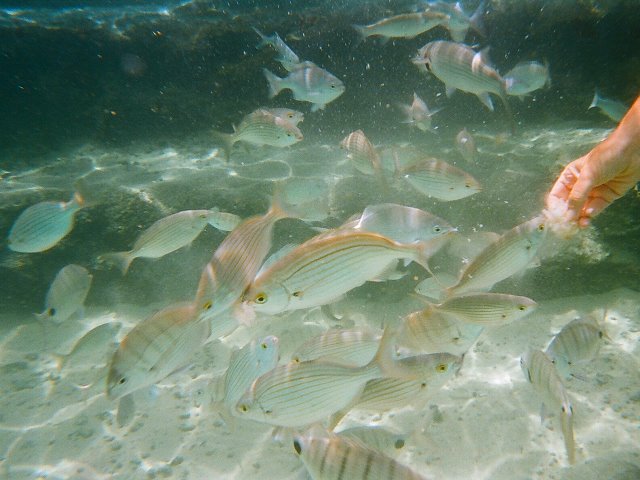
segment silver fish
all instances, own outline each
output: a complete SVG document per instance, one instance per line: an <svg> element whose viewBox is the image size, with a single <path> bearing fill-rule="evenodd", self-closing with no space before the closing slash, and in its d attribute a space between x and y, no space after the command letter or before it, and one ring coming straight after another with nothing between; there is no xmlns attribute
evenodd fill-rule
<svg viewBox="0 0 640 480"><path fill-rule="evenodd" d="M456 42L464 42L469 29L473 29L482 36L486 36L484 29L483 18L485 6L483 0L478 6L474 13L470 16L465 13L460 2L450 3L443 1L438 1L434 2L427 2L426 7L427 12L447 14L448 20L443 24L449 31L452 39Z"/></svg>
<svg viewBox="0 0 640 480"><path fill-rule="evenodd" d="M431 240L458 231L445 220L421 209L393 203L384 203L367 206L360 216L342 225L341 228L351 228L380 234L400 243L411 243Z"/></svg>
<svg viewBox="0 0 640 480"><path fill-rule="evenodd" d="M86 333L79 339L74 344L70 351L65 354L56 354L55 357L58 362L58 368L64 372L79 370L85 370L97 365L106 364L112 355L114 350L118 346L117 335L123 325L119 322L108 322L95 327Z"/></svg>
<svg viewBox="0 0 640 480"><path fill-rule="evenodd" d="M162 380L173 372L187 364L193 354L209 336L210 328L208 322L198 321L194 305L184 304L171 305L147 318L133 328L121 342L111 361L107 378L107 396L111 399L116 399Z"/></svg>
<svg viewBox="0 0 640 480"><path fill-rule="evenodd" d="M301 101L306 101L312 103L311 111L314 112L325 107L326 104L334 100L341 95L345 91L345 87L342 81L326 70L321 68L310 62L306 62L293 69L286 78L279 78L268 70L262 69L269 84L270 98L274 97L281 91L288 88L292 91L294 99Z"/></svg>
<svg viewBox="0 0 640 480"><path fill-rule="evenodd" d="M569 378L571 375L569 367L575 364L589 361L596 357L606 337L606 333L596 322L581 318L578 318L565 325L559 333L555 335L547 348L545 353L553 362L558 370L565 378Z"/></svg>
<svg viewBox="0 0 640 480"><path fill-rule="evenodd" d="M456 137L456 147L465 160L470 163L474 163L477 156L478 152L476 145L475 140L471 133L465 128L458 133Z"/></svg>
<svg viewBox="0 0 640 480"><path fill-rule="evenodd" d="M165 217L155 222L138 237L131 250L122 252L113 252L101 255L98 259L115 264L125 275L133 261L137 258L160 258L189 244L200 234L208 223L224 230L230 231L240 222L240 218L232 214L221 212L217 210L185 210Z"/></svg>
<svg viewBox="0 0 640 480"><path fill-rule="evenodd" d="M506 84L506 92L508 95L523 96L542 88L551 84L548 65L533 61L531 62L522 62L518 64L504 76Z"/></svg>
<svg viewBox="0 0 640 480"><path fill-rule="evenodd" d="M54 202L48 201L38 203L27 208L20 214L10 229L8 239L8 246L12 251L27 253L43 252L55 246L73 229L75 216L80 209L86 206L85 198L77 191L69 202Z"/></svg>
<svg viewBox="0 0 640 480"><path fill-rule="evenodd" d="M463 271L458 282L453 286L445 290L449 296L470 292L479 292L488 290L495 284L524 269L535 257L539 248L546 236L545 220L541 217L536 217L519 225L508 231L487 247L471 261Z"/></svg>
<svg viewBox="0 0 640 480"><path fill-rule="evenodd" d="M304 121L304 113L293 109L279 107L273 108L265 107L261 107L261 110L263 110L287 121L296 126L300 123Z"/></svg>
<svg viewBox="0 0 640 480"><path fill-rule="evenodd" d="M303 139L303 134L295 125L284 118L277 116L270 112L262 109L258 109L244 117L242 121L232 134L215 131L213 133L216 138L222 145L226 161L230 158L232 148L234 144L240 141L259 146L265 145L277 147L286 147L295 144Z"/></svg>
<svg viewBox="0 0 640 480"><path fill-rule="evenodd" d="M481 326L502 326L513 322L533 312L537 306L536 302L527 297L495 293L482 293L478 294L468 294L447 299L442 304L430 306L435 310L452 316L461 321Z"/></svg>
<svg viewBox="0 0 640 480"><path fill-rule="evenodd" d="M370 362L374 356L378 347L381 335L375 330L364 327L359 327L351 329L333 329L312 338L305 342L294 351L291 358L293 362L300 362L321 359L362 366Z"/></svg>
<svg viewBox="0 0 640 480"><path fill-rule="evenodd" d="M423 476L377 450L368 447L357 441L314 428L303 433L294 435L293 444L294 450L300 457L312 479L319 480L426 480Z"/></svg>
<svg viewBox="0 0 640 480"><path fill-rule="evenodd" d="M399 175L418 191L424 194L442 201L452 201L468 197L481 191L482 188L478 181L469 174L443 161L432 158L428 158L408 167L404 167L398 171Z"/></svg>
<svg viewBox="0 0 640 480"><path fill-rule="evenodd" d="M38 316L43 319L49 319L57 323L64 322L76 312L81 309L90 289L93 276L83 267L75 264L71 264L64 267L58 272L47 293L45 301L45 310Z"/></svg>
<svg viewBox="0 0 640 480"><path fill-rule="evenodd" d="M266 36L254 26L253 30L259 35L261 41L258 47L261 48L270 45L277 51L278 55L276 59L287 71L291 71L297 67L300 63L299 57L280 37L277 32L270 36Z"/></svg>
<svg viewBox="0 0 640 480"><path fill-rule="evenodd" d="M439 12L423 11L425 12L407 13L398 15L383 19L370 25L353 25L353 27L358 33L363 40L371 36L380 36L384 38L412 38L448 21L448 15Z"/></svg>
<svg viewBox="0 0 640 480"><path fill-rule="evenodd" d="M382 173L382 166L380 157L377 151L371 142L367 138L362 130L358 130L351 133L340 142L340 146L348 152L347 156L351 161L353 166L359 171L365 174Z"/></svg>
<svg viewBox="0 0 640 480"><path fill-rule="evenodd" d="M629 109L628 106L616 100L608 99L600 96L597 90L596 90L592 101L588 109L597 108L604 114L612 120L617 123L622 119Z"/></svg>
<svg viewBox="0 0 640 480"><path fill-rule="evenodd" d="M528 350L521 358L521 366L525 376L540 396L544 404L551 408L558 408L560 411L561 425L569 463L574 465L575 461L575 444L573 428L573 408L564 385L552 361L548 358L546 354L538 350Z"/></svg>
<svg viewBox="0 0 640 480"><path fill-rule="evenodd" d="M440 239L412 244L402 244L375 233L339 229L318 235L295 248L264 271L256 278L243 296L245 304L260 312L272 314L323 305L329 303L349 291L380 275L399 259L408 259L419 263L428 270L427 258L439 247Z"/></svg>
<svg viewBox="0 0 640 480"><path fill-rule="evenodd" d="M431 117L443 109L438 109L430 110L425 102L414 92L413 101L411 105L405 105L401 104L400 107L403 111L405 115L405 120L402 122L408 124L424 132L434 132L431 125Z"/></svg>
<svg viewBox="0 0 640 480"><path fill-rule="evenodd" d="M353 439L384 453L394 453L404 448L406 442L407 436L399 432L389 428L375 425L364 425L351 427L336 432L340 437L344 438Z"/></svg>

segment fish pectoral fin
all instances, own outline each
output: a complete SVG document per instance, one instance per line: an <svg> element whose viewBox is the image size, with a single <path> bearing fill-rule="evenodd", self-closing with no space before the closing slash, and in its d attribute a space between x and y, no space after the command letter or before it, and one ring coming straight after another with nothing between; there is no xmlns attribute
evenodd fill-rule
<svg viewBox="0 0 640 480"><path fill-rule="evenodd" d="M489 93L485 92L481 93L478 93L477 96L482 103L491 111L492 111L493 113L494 109L493 103L490 97Z"/></svg>

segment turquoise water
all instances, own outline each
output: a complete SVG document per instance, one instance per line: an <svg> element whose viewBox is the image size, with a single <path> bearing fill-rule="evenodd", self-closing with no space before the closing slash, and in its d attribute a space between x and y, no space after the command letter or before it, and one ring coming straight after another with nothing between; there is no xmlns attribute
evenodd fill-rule
<svg viewBox="0 0 640 480"><path fill-rule="evenodd" d="M0 478L201 479L308 478L286 432L274 435L271 426L239 419L231 426L224 423L211 401L233 350L267 333L279 336L283 364L304 340L333 327L398 325L404 316L425 306L413 290L429 274L412 264L401 279L366 283L326 307L258 318L227 337L194 350L192 360L167 378L134 393L135 409L127 411L105 395L105 375L119 341L138 323L169 304L193 299L201 272L226 233L207 226L192 244L157 260L135 259L126 277L97 258L105 252L130 249L138 235L157 220L180 210L216 207L244 218L266 212L275 188L284 188L304 206L308 222L288 218L275 225L272 250L313 237L320 229L336 227L369 205L390 202L420 208L448 220L464 238L480 232L502 233L540 213L546 193L564 164L587 152L616 126L611 120L588 107L595 89L628 105L637 93L637 39L630 33L638 14L632 2L563 5L559 2L487 2L486 39L470 32L467 44L493 47L489 53L501 73L523 60L549 61L552 84L522 100L508 98L517 124L512 136L499 101L493 114L471 95L459 92L448 100L441 81L421 74L409 60L425 42L450 38L442 27L414 38L358 43L352 23L366 23L413 9L413 2L193 2L179 3L110 2L89 8L76 1L57 5L6 5L0 16L2 87L5 110L0 131L0 229L4 238L23 209L42 201L68 201L80 177L93 202L77 214L73 230L52 249L39 253L0 252L2 283L0 298ZM405 445L390 454L428 478L605 478L636 478L639 467L640 286L638 282L638 195L633 190L603 213L590 229L571 239L549 241L529 268L497 284L492 291L528 296L540 304L535 313L513 324L486 330L465 357L460 373L430 396L425 406L374 413L353 411L343 425L387 425L403 435ZM593 313L610 336L595 359L576 370L580 377L565 381L575 411L576 465L568 465L557 413L552 411L540 422L540 401L520 370L519 357L528 347L543 348L569 320ZM346 92L317 113L285 92L270 100L262 67L285 75L270 49L258 50L254 25L269 35L276 30L301 57L326 69L345 82ZM287 148L236 145L227 164L210 130L230 131L248 113L262 106L296 108L306 115L300 126L305 140ZM416 191L394 172L394 164L432 156L474 175L483 191L461 200L443 202ZM83 310L59 325L36 319L55 274L68 263L83 265L94 277ZM359 173L340 146L341 139L361 128L380 154L388 189L381 188L379 176ZM422 132L404 123L398 104L410 104L414 90L437 112L432 119L433 132ZM102 324L113 325L77 362L65 363L61 360L87 332ZM435 273L459 269L469 259L450 248L433 257ZM464 160L454 140L463 127L472 133L479 151L472 161Z"/></svg>

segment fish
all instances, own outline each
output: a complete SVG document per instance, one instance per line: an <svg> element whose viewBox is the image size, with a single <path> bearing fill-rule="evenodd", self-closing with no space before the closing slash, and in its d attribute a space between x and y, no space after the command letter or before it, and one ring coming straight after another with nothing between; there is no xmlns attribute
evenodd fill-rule
<svg viewBox="0 0 640 480"><path fill-rule="evenodd" d="M112 357L107 375L106 392L109 399L114 400L160 381L188 363L194 352L203 345L210 332L210 326L208 322L198 320L194 304L190 303L171 304L136 325L123 339Z"/></svg>
<svg viewBox="0 0 640 480"><path fill-rule="evenodd" d="M273 229L276 222L281 219L291 217L290 213L282 208L279 199L280 194L277 189L270 208L266 214L254 216L244 220L219 245L209 262L202 271L194 301L196 313L200 318L212 321L211 334L214 339L229 333L238 325L230 315L220 315L236 304L254 279L271 247ZM238 317L247 318L243 316L237 311Z"/></svg>
<svg viewBox="0 0 640 480"><path fill-rule="evenodd" d="M357 327L350 329L331 329L306 341L296 349L292 355L291 360L296 363L313 360L321 359L359 366L365 365L371 361L375 354L381 337L380 333L373 329L366 327Z"/></svg>
<svg viewBox="0 0 640 480"><path fill-rule="evenodd" d="M398 344L419 352L431 353L444 352L456 355L461 355L468 351L484 330L483 326L461 322L452 316L428 307L409 314L403 318L397 333Z"/></svg>
<svg viewBox="0 0 640 480"><path fill-rule="evenodd" d="M267 112L272 114L277 117L281 118L289 122L295 126L304 121L304 113L293 109L278 107L271 108L267 107L261 107L261 109Z"/></svg>
<svg viewBox="0 0 640 480"><path fill-rule="evenodd" d="M455 142L457 149L465 160L470 163L475 163L478 153L474 137L473 138L472 134L465 128L457 134Z"/></svg>
<svg viewBox="0 0 640 480"><path fill-rule="evenodd" d="M418 262L424 268L429 270L427 259L438 248L437 241L402 244L378 234L353 230L338 229L319 234L293 249L257 276L243 296L244 303L254 311L272 314L324 305L381 274L400 259L406 259Z"/></svg>
<svg viewBox="0 0 640 480"><path fill-rule="evenodd" d="M413 59L413 63L433 74L445 84L447 96L451 96L457 89L476 95L479 100L491 111L495 111L490 95L492 93L498 96L502 102L509 119L512 131L514 127L513 115L506 97L506 83L503 77L490 64L487 59L487 49L477 52L464 44L446 41L435 41L427 44L419 50L418 55Z"/></svg>
<svg viewBox="0 0 640 480"><path fill-rule="evenodd" d="M331 207L330 203L331 195L331 188L324 178L314 178L292 177L285 181L282 191L283 198L288 210L294 212L296 217L304 221L322 221L331 215Z"/></svg>
<svg viewBox="0 0 640 480"><path fill-rule="evenodd" d="M564 326L560 332L555 335L545 351L548 357L552 360L560 374L567 378L571 378L570 366L580 363L589 361L596 357L606 337L605 331L594 321L582 318L577 318Z"/></svg>
<svg viewBox="0 0 640 480"><path fill-rule="evenodd" d="M442 12L421 11L423 12L408 13L397 15L383 19L369 25L353 25L353 27L358 33L362 41L371 36L379 36L386 39L393 38L412 38L425 32L448 21L448 16Z"/></svg>
<svg viewBox="0 0 640 480"><path fill-rule="evenodd" d="M600 96L597 89L596 90L593 99L588 109L597 108L605 115L613 121L617 123L623 118L629 109L628 106L616 100L608 99Z"/></svg>
<svg viewBox="0 0 640 480"><path fill-rule="evenodd" d="M319 67L311 62L307 62L300 65L291 71L287 77L283 78L278 77L267 69L263 69L264 74L268 82L269 88L269 97L273 98L281 91L287 89L291 89L294 99L300 101L304 101L312 103L311 111L314 112L321 109L344 93L345 87L342 81L326 70Z"/></svg>
<svg viewBox="0 0 640 480"><path fill-rule="evenodd" d="M77 190L68 202L61 202L47 201L38 203L27 208L20 214L11 227L8 237L8 247L15 252L28 253L42 252L51 249L70 233L74 226L75 216L79 210L88 206L85 197Z"/></svg>
<svg viewBox="0 0 640 480"><path fill-rule="evenodd" d="M265 35L255 27L252 28L259 36L261 40L257 48L262 48L270 45L277 51L278 55L276 59L287 71L291 71L297 67L301 63L298 56L280 37L277 32L270 36Z"/></svg>
<svg viewBox="0 0 640 480"><path fill-rule="evenodd" d="M116 415L116 422L119 428L123 428L129 424L134 417L136 408L134 399L133 394L128 394L119 398L117 410Z"/></svg>
<svg viewBox="0 0 640 480"><path fill-rule="evenodd" d="M417 376L415 370L398 366L394 360L393 335L388 328L381 340L378 350L373 360L364 366L358 367L322 360L314 360L297 363L293 362L280 366L257 378L236 405L236 415L242 417L277 426L298 427L321 421L348 406L361 391L368 380L390 376L405 376L409 378Z"/></svg>
<svg viewBox="0 0 640 480"><path fill-rule="evenodd" d="M452 201L462 199L480 192L482 188L479 182L469 174L458 168L454 167L443 161L433 158L426 158L412 165L399 169L397 173L400 177L407 181L411 186L419 192L442 201Z"/></svg>
<svg viewBox="0 0 640 480"><path fill-rule="evenodd" d="M516 321L533 312L537 307L537 303L528 297L496 293L481 293L477 294L468 294L447 299L443 303L430 306L436 311L450 315L463 322L483 326L502 326Z"/></svg>
<svg viewBox="0 0 640 480"><path fill-rule="evenodd" d="M44 320L52 320L54 323L59 324L70 318L73 314L82 309L85 300L90 289L93 277L84 267L75 264L71 264L62 268L56 275L46 295L45 304L45 310L37 316Z"/></svg>
<svg viewBox="0 0 640 480"><path fill-rule="evenodd" d="M457 283L444 291L448 297L469 292L479 292L491 289L493 285L521 271L530 264L536 255L546 236L547 231L545 221L541 215L519 225L508 231L495 241L490 244L471 261L462 272Z"/></svg>
<svg viewBox="0 0 640 480"><path fill-rule="evenodd" d="M140 235L135 242L132 249L128 251L107 253L100 256L98 260L109 262L119 267L123 274L126 274L132 262L137 258L160 258L185 246L191 244L196 237L200 234L208 223L224 231L230 231L240 222L240 218L235 215L215 210L185 210L165 217L155 222Z"/></svg>
<svg viewBox="0 0 640 480"><path fill-rule="evenodd" d="M405 119L403 122L415 127L424 132L435 132L431 125L431 117L443 109L442 108L431 110L429 109L425 101L423 100L414 92L413 101L411 105L405 105L401 104L400 107L403 111L405 115Z"/></svg>
<svg viewBox="0 0 640 480"><path fill-rule="evenodd" d="M548 356L542 351L529 349L521 358L520 362L525 377L533 386L547 407L559 409L562 429L568 460L572 466L575 462L575 443L573 427L573 408L565 387L555 366Z"/></svg>
<svg viewBox="0 0 640 480"><path fill-rule="evenodd" d="M360 216L343 224L341 228L348 229L350 228L380 234L400 243L411 243L432 240L458 231L445 220L421 209L393 203L381 203L383 204L370 205L366 207Z"/></svg>
<svg viewBox="0 0 640 480"><path fill-rule="evenodd" d="M450 3L443 1L438 1L434 2L427 2L425 12L445 14L448 20L442 24L449 30L452 40L456 42L464 42L469 29L472 29L484 37L486 37L483 21L485 6L484 1L481 1L474 13L470 16L465 13L460 2Z"/></svg>
<svg viewBox="0 0 640 480"><path fill-rule="evenodd" d="M95 327L83 334L81 338L77 340L68 352L63 354L54 354L54 359L56 357L58 370L65 372L89 369L96 365L105 364L109 362L114 350L118 346L117 335L123 325L119 322L108 322Z"/></svg>
<svg viewBox="0 0 640 480"><path fill-rule="evenodd" d="M347 157L355 168L362 173L367 174L373 174L377 176L384 190L387 191L388 187L386 178L379 153L365 135L362 130L358 130L351 133L341 141L340 146L347 151Z"/></svg>
<svg viewBox="0 0 640 480"><path fill-rule="evenodd" d="M230 357L229 365L223 377L220 407L225 421L230 421L229 415L233 415L235 406L245 392L251 385L255 379L276 367L279 359L279 340L277 336L270 335L250 342L240 349L235 350Z"/></svg>
<svg viewBox="0 0 640 480"><path fill-rule="evenodd" d="M361 442L370 447L384 453L395 453L405 447L407 436L398 431L390 428L376 425L363 425L350 427L336 432L340 437L355 440Z"/></svg>
<svg viewBox="0 0 640 480"><path fill-rule="evenodd" d="M258 109L245 116L237 128L234 127L234 133L227 133L216 131L212 131L216 140L221 143L224 153L225 159L228 161L230 157L232 148L234 144L240 141L259 146L265 145L277 147L287 147L303 140L303 134L295 125L284 118L277 116L270 112L262 109Z"/></svg>
<svg viewBox="0 0 640 480"><path fill-rule="evenodd" d="M315 427L302 433L295 434L293 438L293 447L313 480L427 480L423 476L379 451L366 446L361 442L339 435L332 434L319 427Z"/></svg>
<svg viewBox="0 0 640 480"><path fill-rule="evenodd" d="M548 63L542 64L538 62L532 61L530 62L520 62L512 69L504 75L506 86L506 91L507 95L517 96L521 97L546 86L550 86L551 82Z"/></svg>

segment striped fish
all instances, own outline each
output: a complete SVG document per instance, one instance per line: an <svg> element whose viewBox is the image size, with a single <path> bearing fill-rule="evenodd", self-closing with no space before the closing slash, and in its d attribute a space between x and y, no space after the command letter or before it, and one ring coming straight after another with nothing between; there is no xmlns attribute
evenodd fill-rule
<svg viewBox="0 0 640 480"><path fill-rule="evenodd" d="M414 350L427 353L446 352L458 355L464 354L473 345L484 329L482 326L460 322L452 316L438 312L427 306L426 309L409 314L403 319L397 334L398 343Z"/></svg>
<svg viewBox="0 0 640 480"><path fill-rule="evenodd" d="M75 216L78 211L86 206L85 198L77 191L69 202L54 202L48 201L38 203L27 208L20 214L10 229L8 239L8 246L12 251L27 253L43 252L55 246L73 229Z"/></svg>
<svg viewBox="0 0 640 480"><path fill-rule="evenodd" d="M58 354L54 355L58 362L58 369L62 370L66 373L78 370L86 370L98 365L103 365L109 361L113 354L113 349L118 347L117 339L117 335L123 325L118 322L108 322L95 327L86 333L79 339L74 344L70 351L65 354Z"/></svg>
<svg viewBox="0 0 640 480"><path fill-rule="evenodd" d="M598 353L606 336L605 332L596 322L581 318L578 318L565 325L559 333L555 335L546 350L546 353L553 362L560 373L567 379L571 376L569 369L571 365L592 360Z"/></svg>
<svg viewBox="0 0 640 480"><path fill-rule="evenodd" d="M536 302L527 297L495 293L481 293L479 294L471 294L450 298L441 304L430 307L437 311L450 315L463 322L478 325L484 327L505 325L524 317L534 311L537 306Z"/></svg>
<svg viewBox="0 0 640 480"><path fill-rule="evenodd" d="M76 312L81 309L90 289L93 276L83 267L75 264L71 264L62 268L57 274L46 295L45 304L45 309L42 313L38 315L41 319L50 319L57 323L62 323L70 317Z"/></svg>
<svg viewBox="0 0 640 480"><path fill-rule="evenodd" d="M196 310L192 304L178 304L169 306L147 318L133 328L121 342L119 347L112 357L107 377L107 396L111 399L116 399L162 380L170 374L187 364L193 354L209 336L210 328L208 322L197 321Z"/></svg>
<svg viewBox="0 0 640 480"><path fill-rule="evenodd" d="M544 352L537 350L528 350L521 358L521 366L524 374L527 379L533 386L542 399L543 403L550 408L556 408L560 410L561 426L569 463L574 465L575 461L575 444L573 428L573 408L564 385L553 363Z"/></svg>
<svg viewBox="0 0 640 480"><path fill-rule="evenodd" d="M118 266L125 275L131 264L136 258L160 258L191 243L202 231L208 223L217 228L228 231L233 229L241 220L235 215L215 210L186 210L165 217L157 221L142 233L135 242L133 247L130 251L106 253L100 256L99 260L107 261Z"/></svg>
<svg viewBox="0 0 640 480"><path fill-rule="evenodd" d="M287 121L296 126L300 123L304 121L304 113L293 109L276 107L275 108L265 107L261 107L261 110L263 110Z"/></svg>
<svg viewBox="0 0 640 480"><path fill-rule="evenodd" d="M398 431L385 427L374 425L364 425L360 426L354 426L335 432L342 438L352 439L384 453L395 453L404 448L406 442L407 436Z"/></svg>
<svg viewBox="0 0 640 480"><path fill-rule="evenodd" d="M432 158L428 158L407 167L400 168L397 173L419 192L442 201L451 201L461 199L475 194L481 191L482 187L477 180L467 173L443 161Z"/></svg>
<svg viewBox="0 0 640 480"><path fill-rule="evenodd" d="M324 431L319 431L314 428L303 433L294 435L293 444L294 449L301 459L313 480L426 480L423 476L377 450L367 447L360 442Z"/></svg>
<svg viewBox="0 0 640 480"><path fill-rule="evenodd" d="M340 142L340 146L347 151L347 156L357 170L365 174L382 174L382 165L380 156L373 145L366 136L362 130L358 130L351 133Z"/></svg>
<svg viewBox="0 0 640 480"><path fill-rule="evenodd" d="M221 144L224 151L225 159L229 160L232 148L235 143L242 141L254 145L267 145L277 147L284 147L292 145L302 140L303 136L299 128L285 118L277 116L270 112L262 109L259 109L245 116L239 126L234 129L234 133L230 134L216 131L213 132L215 137Z"/></svg>
<svg viewBox="0 0 640 480"><path fill-rule="evenodd" d="M370 25L352 25L363 40L371 36L379 36L385 38L412 38L448 21L448 16L442 12L425 11L421 12L402 14L383 19Z"/></svg>
<svg viewBox="0 0 640 480"><path fill-rule="evenodd" d="M260 37L261 41L257 48L262 48L268 45L272 46L277 51L278 55L276 59L287 71L291 71L297 67L300 63L299 57L280 37L277 32L270 36L265 35L255 27L253 29Z"/></svg>
<svg viewBox="0 0 640 480"><path fill-rule="evenodd" d="M427 258L432 252L434 243L428 242L402 244L377 234L355 230L346 230L338 229L321 234L305 242L292 250L259 274L243 297L245 304L257 311L270 314L324 305L381 274L399 259L409 259L419 263L428 270Z"/></svg>
<svg viewBox="0 0 640 480"><path fill-rule="evenodd" d="M422 100L414 91L413 103L410 105L399 104L405 115L405 119L403 122L415 127L424 132L435 132L431 125L431 117L441 110L441 109L430 110L424 100Z"/></svg>
<svg viewBox="0 0 640 480"><path fill-rule="evenodd" d="M367 327L359 327L350 329L332 329L310 339L295 350L291 358L293 362L301 362L318 359L328 360L362 366L370 362L374 356L378 347L381 335L376 331Z"/></svg>
<svg viewBox="0 0 640 480"><path fill-rule="evenodd" d="M226 315L219 315L227 310L237 302L255 277L271 247L273 227L277 221L290 215L279 206L278 200L274 198L270 210L264 215L250 217L237 226L223 241L215 251L210 261L205 267L201 275L195 301L196 314L202 319L213 320L211 327L212 339L228 334L238 325L228 311Z"/></svg>
<svg viewBox="0 0 640 480"><path fill-rule="evenodd" d="M460 278L456 284L446 290L446 294L451 296L469 292L476 292L489 290L495 284L523 270L533 259L546 236L545 221L540 217L536 217L519 225L508 231L495 241L489 245L471 261L463 271Z"/></svg>

